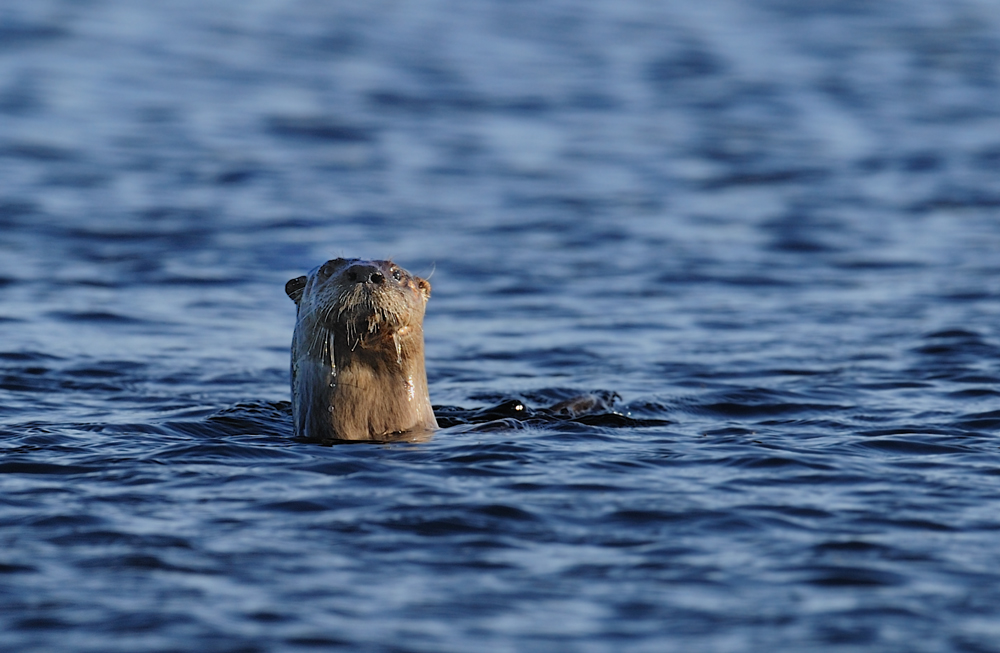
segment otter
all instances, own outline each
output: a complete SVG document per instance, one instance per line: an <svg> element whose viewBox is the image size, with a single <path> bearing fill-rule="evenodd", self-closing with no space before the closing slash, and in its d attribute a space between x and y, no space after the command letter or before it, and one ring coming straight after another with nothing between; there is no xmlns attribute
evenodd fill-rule
<svg viewBox="0 0 1000 653"><path fill-rule="evenodd" d="M357 440L379 441L396 440L408 433L418 437L438 429L429 396L424 360L423 318L432 287L426 280L412 275L391 261L336 258L319 266L306 275L289 280L284 290L297 306L297 318L291 349L291 391L295 436L312 440Z"/></svg>

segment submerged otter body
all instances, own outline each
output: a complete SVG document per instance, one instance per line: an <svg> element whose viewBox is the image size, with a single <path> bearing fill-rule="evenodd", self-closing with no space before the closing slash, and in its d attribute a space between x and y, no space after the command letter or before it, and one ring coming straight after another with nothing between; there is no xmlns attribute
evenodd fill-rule
<svg viewBox="0 0 1000 653"><path fill-rule="evenodd" d="M297 318L291 352L292 403L296 437L323 440L390 440L408 432L426 433L438 428L430 402L425 371L422 323L431 285L426 280L416 277L387 260L333 259L286 284L286 293L297 303Z"/></svg>

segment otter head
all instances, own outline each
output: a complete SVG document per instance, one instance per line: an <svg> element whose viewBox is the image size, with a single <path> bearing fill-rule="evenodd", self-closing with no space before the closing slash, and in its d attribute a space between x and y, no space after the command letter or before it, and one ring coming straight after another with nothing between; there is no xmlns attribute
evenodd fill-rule
<svg viewBox="0 0 1000 653"><path fill-rule="evenodd" d="M296 434L306 438L352 440L384 440L398 433L431 432L438 427L429 398L423 354L424 348L422 323L431 288L426 280L416 277L387 260L333 259L286 284L286 292L297 305L297 320L292 342L291 380L293 414Z"/></svg>
<svg viewBox="0 0 1000 653"><path fill-rule="evenodd" d="M392 262L384 260L338 259L329 260L306 275L290 280L286 285L286 292L298 307L300 320L306 318L317 327L326 329L352 350L359 346L370 347L385 342L395 342L421 327L425 306L430 296L432 286L425 280L412 275Z"/></svg>

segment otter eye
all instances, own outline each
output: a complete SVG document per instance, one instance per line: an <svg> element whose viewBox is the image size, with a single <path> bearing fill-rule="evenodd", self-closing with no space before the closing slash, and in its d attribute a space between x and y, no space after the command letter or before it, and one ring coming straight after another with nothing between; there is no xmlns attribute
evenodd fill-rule
<svg viewBox="0 0 1000 653"><path fill-rule="evenodd" d="M402 271L398 268L394 268L391 273L394 280L399 281L401 281L403 276Z"/></svg>
<svg viewBox="0 0 1000 653"><path fill-rule="evenodd" d="M324 277L328 277L332 275L335 271L341 264L344 261L341 259L335 259L327 262L321 267L320 272Z"/></svg>

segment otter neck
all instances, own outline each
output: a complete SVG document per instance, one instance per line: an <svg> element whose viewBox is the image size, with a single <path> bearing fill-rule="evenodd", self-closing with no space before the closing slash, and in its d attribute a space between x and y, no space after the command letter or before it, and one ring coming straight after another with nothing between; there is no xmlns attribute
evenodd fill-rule
<svg viewBox="0 0 1000 653"><path fill-rule="evenodd" d="M353 440L378 439L385 436L420 428L437 428L430 402L424 365L424 347L422 329L410 327L380 337L350 342L346 335L335 331L331 333L331 378L329 394L328 428L334 438Z"/></svg>

